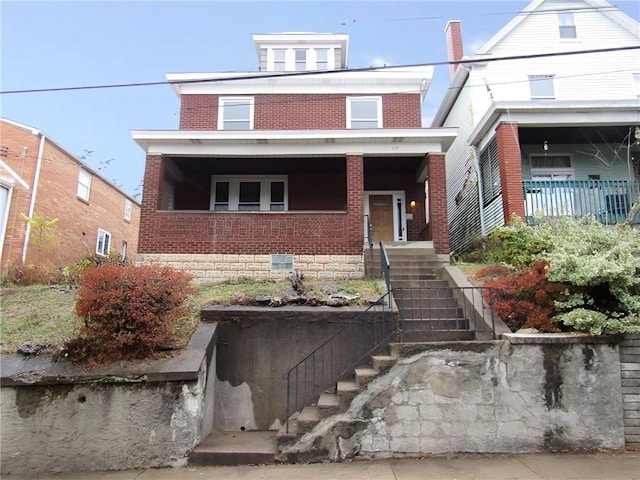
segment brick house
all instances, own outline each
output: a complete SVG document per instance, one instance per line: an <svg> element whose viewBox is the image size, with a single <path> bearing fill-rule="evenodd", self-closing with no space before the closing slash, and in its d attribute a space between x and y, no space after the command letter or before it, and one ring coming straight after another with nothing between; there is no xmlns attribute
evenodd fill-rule
<svg viewBox="0 0 640 480"><path fill-rule="evenodd" d="M48 220L59 219L55 229L58 247L47 249L46 258L58 267L72 263L90 254L105 255L110 252L114 252L125 258L134 259L137 252L137 242L140 214L140 204L37 129L6 119L0 119L0 245L3 270L12 266L34 264L42 261L32 240L35 234L22 216L31 217L38 216Z"/></svg>
<svg viewBox="0 0 640 480"><path fill-rule="evenodd" d="M432 122L433 127L459 126L459 134L446 155L450 246L452 254L467 249L474 239L503 225L514 215L532 222L537 214L549 217L594 215L601 223L614 224L625 220L640 188L640 23L605 0L534 0L473 54L463 57L461 22L448 22L446 33L450 60L475 62L451 65L451 84ZM499 59L512 56L521 57L505 61Z"/></svg>
<svg viewBox="0 0 640 480"><path fill-rule="evenodd" d="M363 249L368 242L367 221L372 225L372 241L406 242L430 239L439 253L448 254L444 153L455 137L456 128L421 128L421 104L432 77L433 67L347 69L349 36L340 34L284 33L253 35L259 62L258 72L174 74L166 75L180 99L180 129L167 131L132 131L133 139L147 152L138 255L139 263L165 264L187 269L201 282L241 277L280 278L295 268L312 277L359 277L364 274Z"/></svg>

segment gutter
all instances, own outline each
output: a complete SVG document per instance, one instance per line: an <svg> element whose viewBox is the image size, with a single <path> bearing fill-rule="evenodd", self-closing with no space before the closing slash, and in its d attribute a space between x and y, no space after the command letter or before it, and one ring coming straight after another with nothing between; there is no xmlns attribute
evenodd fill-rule
<svg viewBox="0 0 640 480"><path fill-rule="evenodd" d="M39 147L36 167L30 204L28 216L29 220L33 217L35 209L36 199L39 183L39 179L41 168L44 147L46 138L44 134L42 134ZM23 247L22 258L21 258L23 265L26 263L26 259L30 236L31 226L28 222L25 234L25 238Z"/></svg>

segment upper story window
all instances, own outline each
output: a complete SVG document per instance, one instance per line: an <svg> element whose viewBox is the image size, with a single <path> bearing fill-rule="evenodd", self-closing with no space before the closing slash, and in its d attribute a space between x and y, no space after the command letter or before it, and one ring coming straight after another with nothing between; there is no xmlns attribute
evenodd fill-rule
<svg viewBox="0 0 640 480"><path fill-rule="evenodd" d="M328 49L317 49L316 52L316 69L319 70L328 70Z"/></svg>
<svg viewBox="0 0 640 480"><path fill-rule="evenodd" d="M295 49L295 71L306 71L307 63L307 49Z"/></svg>
<svg viewBox="0 0 640 480"><path fill-rule="evenodd" d="M98 235L96 247L96 254L103 256L107 256L110 252L111 240L111 234L103 229L98 229Z"/></svg>
<svg viewBox="0 0 640 480"><path fill-rule="evenodd" d="M253 130L253 121L254 99L251 97L228 97L219 99L219 113L218 130Z"/></svg>
<svg viewBox="0 0 640 480"><path fill-rule="evenodd" d="M529 75L529 82L531 99L555 99L553 75Z"/></svg>
<svg viewBox="0 0 640 480"><path fill-rule="evenodd" d="M217 211L285 211L287 207L287 184L286 177L278 176L251 177L245 176L232 177L224 176L217 176L212 179L212 194L211 209Z"/></svg>
<svg viewBox="0 0 640 480"><path fill-rule="evenodd" d="M129 199L125 199L124 219L128 221L130 221L131 220L132 204L130 200Z"/></svg>
<svg viewBox="0 0 640 480"><path fill-rule="evenodd" d="M286 71L286 49L273 49L274 63L274 71Z"/></svg>
<svg viewBox="0 0 640 480"><path fill-rule="evenodd" d="M81 168L79 174L78 186L77 191L77 197L78 197L88 202L89 201L91 185L92 178L92 174L86 170Z"/></svg>
<svg viewBox="0 0 640 480"><path fill-rule="evenodd" d="M569 12L559 12L557 15L558 20L559 32L559 37L562 39L573 39L577 38L577 32L573 13Z"/></svg>
<svg viewBox="0 0 640 480"><path fill-rule="evenodd" d="M381 97L347 97L347 128L353 129L364 128L382 128L382 101Z"/></svg>

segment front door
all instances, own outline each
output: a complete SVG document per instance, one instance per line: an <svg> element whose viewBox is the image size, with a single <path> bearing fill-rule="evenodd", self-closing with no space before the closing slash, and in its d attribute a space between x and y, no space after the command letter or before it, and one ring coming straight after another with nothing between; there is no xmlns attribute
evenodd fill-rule
<svg viewBox="0 0 640 480"><path fill-rule="evenodd" d="M373 242L386 241L394 241L394 222L393 199L393 195L369 195L369 212L372 229L372 238Z"/></svg>

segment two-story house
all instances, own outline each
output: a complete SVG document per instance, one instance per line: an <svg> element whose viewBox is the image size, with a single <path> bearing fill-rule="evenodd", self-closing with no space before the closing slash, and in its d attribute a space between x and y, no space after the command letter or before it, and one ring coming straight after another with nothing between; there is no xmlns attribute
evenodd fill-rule
<svg viewBox="0 0 640 480"><path fill-rule="evenodd" d="M3 272L13 267L20 268L46 262L53 268L62 268L90 255L104 256L117 253L121 258L135 259L140 215L140 204L82 161L70 153L38 129L5 119L0 119L0 254ZM39 217L53 225L48 232L34 231L41 227L25 220ZM40 237L45 233L51 235L53 241L44 246Z"/></svg>
<svg viewBox="0 0 640 480"><path fill-rule="evenodd" d="M463 57L460 21L449 22L446 32L450 60L454 62L450 87L436 114L432 126L459 126L459 135L447 153L448 206L451 249L455 253L467 249L475 236L486 235L515 215L530 221L537 215L556 216L593 214L605 224L623 221L638 193L640 177L638 146L640 137L640 24L604 0L534 0L472 55Z"/></svg>
<svg viewBox="0 0 640 480"><path fill-rule="evenodd" d="M319 33L283 33L253 35L260 68L253 72L167 74L167 78L180 98L180 125L176 131L132 131L133 138L146 152L138 262L172 265L190 271L200 283L240 277L281 278L296 268L310 277L331 278L363 276L363 247L369 242L431 240L439 253L448 254L444 153L455 137L456 128L421 128L421 103L432 78L433 67L347 69L349 39L347 35Z"/></svg>

